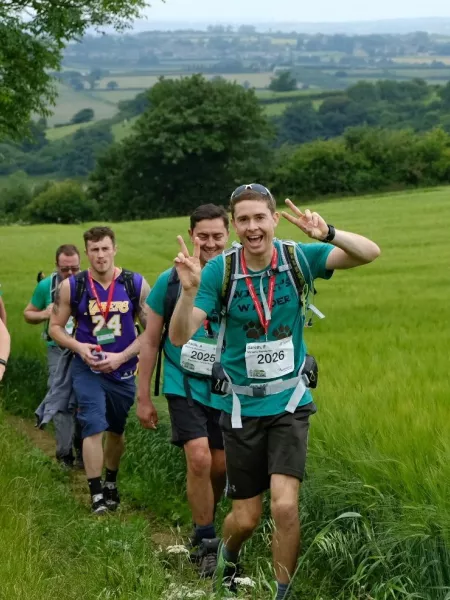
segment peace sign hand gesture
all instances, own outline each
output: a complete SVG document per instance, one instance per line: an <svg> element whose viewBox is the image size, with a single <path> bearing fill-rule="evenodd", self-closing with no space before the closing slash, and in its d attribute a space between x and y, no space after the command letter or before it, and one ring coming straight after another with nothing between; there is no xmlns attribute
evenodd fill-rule
<svg viewBox="0 0 450 600"><path fill-rule="evenodd" d="M282 216L302 230L307 235L312 239L323 240L328 234L328 226L324 219L316 212L312 212L307 208L303 214L300 209L295 206L291 200L286 199L285 203L295 215L282 211Z"/></svg>
<svg viewBox="0 0 450 600"><path fill-rule="evenodd" d="M174 260L179 279L183 289L186 292L196 292L199 286L201 277L200 248L200 240L195 237L194 244L194 249L193 256L190 255L182 236L177 236L177 239L180 245L180 251Z"/></svg>

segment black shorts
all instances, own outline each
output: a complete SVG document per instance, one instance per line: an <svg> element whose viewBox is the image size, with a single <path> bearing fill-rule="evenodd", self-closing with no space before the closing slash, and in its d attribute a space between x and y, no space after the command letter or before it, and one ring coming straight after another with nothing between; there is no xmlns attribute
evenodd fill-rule
<svg viewBox="0 0 450 600"><path fill-rule="evenodd" d="M223 432L226 457L228 482L227 495L233 499L247 499L258 495L270 488L270 478L272 474L281 474L293 476L302 481L305 468L308 441L309 417L318 410L313 402L297 409L293 414L286 412L274 416L256 417L242 417L242 428L234 430L231 426L231 414L222 413L220 424Z"/></svg>
<svg viewBox="0 0 450 600"><path fill-rule="evenodd" d="M219 424L221 413L220 411L184 397L168 394L166 397L168 401L168 406L172 429L172 443L177 446L182 447L188 441L204 437L208 438L210 448L213 449L223 450L224 446L222 432Z"/></svg>

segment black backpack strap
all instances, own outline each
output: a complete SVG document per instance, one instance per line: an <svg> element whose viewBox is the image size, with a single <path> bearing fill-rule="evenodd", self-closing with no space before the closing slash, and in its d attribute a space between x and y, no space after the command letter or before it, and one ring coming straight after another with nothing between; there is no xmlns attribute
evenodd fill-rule
<svg viewBox="0 0 450 600"><path fill-rule="evenodd" d="M224 258L225 264L223 281L221 295L221 304L223 309L227 310L229 304L233 281L232 277L236 270L236 262L238 259L240 248L233 248L232 250L226 252Z"/></svg>
<svg viewBox="0 0 450 600"><path fill-rule="evenodd" d="M298 260L296 256L296 250L295 245L288 243L281 242L281 248L286 262L290 268L290 273L292 277L294 284L297 290L300 303L302 303L303 294L306 282L304 275L302 271L299 267ZM310 281L310 286L312 283Z"/></svg>
<svg viewBox="0 0 450 600"><path fill-rule="evenodd" d="M130 300L133 307L133 311L135 316L138 314L139 310L140 299L137 293L134 278L134 272L126 269L122 269L119 279L123 284L126 292Z"/></svg>
<svg viewBox="0 0 450 600"><path fill-rule="evenodd" d="M58 287L58 275L55 271L51 276L51 302L53 303L55 299L56 291Z"/></svg>
<svg viewBox="0 0 450 600"><path fill-rule="evenodd" d="M168 336L170 321L172 317L181 289L180 283L177 271L175 267L173 267L169 276L167 288L164 303L164 327L160 342L155 375L154 394L155 396L159 396L160 390L160 382L162 366L162 357L164 349L164 346Z"/></svg>
<svg viewBox="0 0 450 600"><path fill-rule="evenodd" d="M75 291L74 296L71 300L71 313L73 317L76 317L77 310L83 296L86 290L86 284L87 270L78 273L74 276L75 280Z"/></svg>

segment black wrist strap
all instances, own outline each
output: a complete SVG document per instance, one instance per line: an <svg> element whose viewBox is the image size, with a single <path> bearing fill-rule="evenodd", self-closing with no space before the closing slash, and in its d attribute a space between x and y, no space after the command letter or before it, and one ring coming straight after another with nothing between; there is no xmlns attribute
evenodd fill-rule
<svg viewBox="0 0 450 600"><path fill-rule="evenodd" d="M0 365L2 365L6 367L7 365L7 361L5 360L0 358Z"/></svg>
<svg viewBox="0 0 450 600"><path fill-rule="evenodd" d="M336 232L334 226L330 224L326 224L328 225L328 232L327 236L324 239L320 240L324 243L328 243L332 241L335 237Z"/></svg>

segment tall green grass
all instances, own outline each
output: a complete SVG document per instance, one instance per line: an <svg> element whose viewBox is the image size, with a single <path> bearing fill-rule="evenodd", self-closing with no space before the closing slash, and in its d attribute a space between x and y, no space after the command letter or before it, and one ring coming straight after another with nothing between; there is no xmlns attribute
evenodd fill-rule
<svg viewBox="0 0 450 600"><path fill-rule="evenodd" d="M450 437L447 430L450 415L448 365L450 274L449 232L450 216L449 189L440 189L317 203L313 207L337 227L365 234L379 243L383 254L374 265L334 275L330 282L319 282L316 303L328 317L307 332L308 349L319 358L320 382L315 397L320 412L312 418L308 475L301 496L304 536L304 552L295 584L306 598L356 599L421 598L436 600L450 597ZM31 295L35 274L40 268L50 272L54 250L59 243L79 243L86 226L4 227L0 231L5 257L0 272L13 338L13 357L4 386L3 401L8 410L31 415L45 388L45 371L38 329L25 324L20 313ZM122 468L122 486L138 505L148 507L171 527L190 522L184 494L184 466L181 454L169 446L168 418L164 416L158 433L142 431L133 417L128 425L128 453ZM143 272L151 284L177 253L176 235L188 229L188 218L115 224L119 247L118 264ZM267 543L271 523L266 521L245 551L246 565L262 582L271 580ZM308 241L292 225L280 223L278 236ZM216 197L211 200L226 203L226 197ZM157 403L163 409L164 399Z"/></svg>

